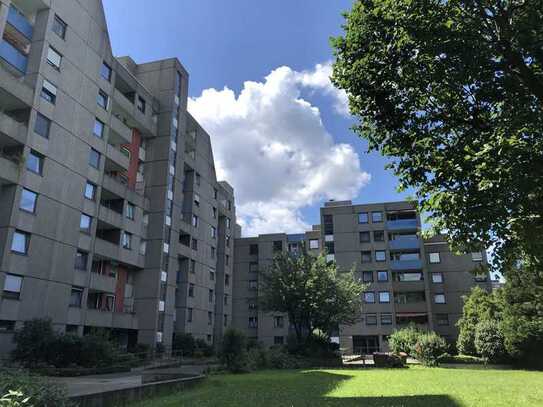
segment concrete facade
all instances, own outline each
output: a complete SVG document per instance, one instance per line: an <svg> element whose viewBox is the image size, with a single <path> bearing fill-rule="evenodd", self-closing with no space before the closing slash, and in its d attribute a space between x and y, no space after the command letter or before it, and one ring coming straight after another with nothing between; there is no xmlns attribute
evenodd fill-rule
<svg viewBox="0 0 543 407"><path fill-rule="evenodd" d="M0 287L4 288L0 304L0 351L9 351L13 331L27 319L51 317L56 330L84 333L96 328L107 328L128 346L138 342L169 347L175 332L189 332L213 344L232 320L231 303L223 298L231 294L235 214L233 189L225 182L217 182L210 138L187 111L188 74L176 58L136 65L129 57L115 58L112 54L101 0L0 0Z"/></svg>
<svg viewBox="0 0 543 407"><path fill-rule="evenodd" d="M490 290L488 275L476 276L471 272L486 263L485 252L454 255L441 236L426 240L420 238L421 223L419 215L409 202L400 202L354 205L349 201L339 202L328 202L321 210L321 225L313 226L313 230L299 235L265 235L237 240L235 245L234 326L246 332L248 336L269 345L285 342L289 332L288 318L282 314L282 325L278 326L276 314L264 313L256 307L258 292L258 271L272 263L274 243L277 250L290 251L297 250L295 242L304 242L311 252L326 251L329 260L334 260L340 270L355 270L357 276L367 287L363 295L363 304L359 322L353 325L339 327L340 348L347 353L382 351L388 350L387 337L395 330L412 322L425 329L432 329L452 342L458 334L455 324L462 312L462 298L475 284Z"/></svg>

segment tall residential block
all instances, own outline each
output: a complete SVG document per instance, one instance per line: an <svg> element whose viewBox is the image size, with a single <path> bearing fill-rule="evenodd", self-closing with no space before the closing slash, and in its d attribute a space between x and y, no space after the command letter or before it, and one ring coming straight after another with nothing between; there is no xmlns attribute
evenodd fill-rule
<svg viewBox="0 0 543 407"><path fill-rule="evenodd" d="M56 330L83 334L97 328L107 329L128 347L137 343L170 347L175 333L188 332L213 344L232 321L232 276L235 216L234 191L228 183L217 181L210 138L187 111L188 73L176 58L137 64L130 57L115 58L112 54L101 0L0 0L0 289L0 352L12 348L12 332L29 319L51 317Z"/></svg>
<svg viewBox="0 0 543 407"><path fill-rule="evenodd" d="M287 315L266 312L258 309L259 271L270 266L275 253L284 252L297 253L302 241L310 253L317 254L324 251L329 261L335 261L341 271L355 270L356 276L366 287L363 297L363 305L357 324L339 327L340 348L345 352L366 353L388 350L387 337L395 330L413 323L424 329L432 329L452 342L458 334L455 324L462 312L462 298L475 284L490 290L488 274L480 266L486 265L486 254L482 252L454 255L442 237L424 240L420 237L421 225L420 216L409 202L396 202L361 205L354 205L349 201L327 202L321 210L321 223L308 232L298 235L274 234L238 239L235 245L234 326L246 332L248 336L269 345L285 343L290 331ZM482 270L481 275L473 271Z"/></svg>

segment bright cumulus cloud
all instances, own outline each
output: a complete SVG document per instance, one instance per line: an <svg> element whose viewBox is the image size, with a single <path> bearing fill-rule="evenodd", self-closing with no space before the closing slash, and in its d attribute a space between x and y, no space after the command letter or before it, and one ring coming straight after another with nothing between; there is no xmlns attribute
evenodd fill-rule
<svg viewBox="0 0 543 407"><path fill-rule="evenodd" d="M371 175L361 170L359 156L349 144L337 144L323 126L319 109L301 97L302 90L307 89L330 96L338 113L347 114L347 99L345 94L333 87L330 81L331 64L317 64L313 70L298 72L285 66L275 69L261 82L246 81L239 95L226 87L222 90L205 89L199 97L189 99L189 111L211 136L218 178L227 180L235 189L238 219L245 236L278 232L301 232L310 227L303 219L301 209L323 199L352 199L369 180Z"/></svg>

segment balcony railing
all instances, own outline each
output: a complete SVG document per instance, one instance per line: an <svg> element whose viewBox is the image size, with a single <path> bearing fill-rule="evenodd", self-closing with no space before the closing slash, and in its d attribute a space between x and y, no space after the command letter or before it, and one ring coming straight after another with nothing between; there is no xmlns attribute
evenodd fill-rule
<svg viewBox="0 0 543 407"><path fill-rule="evenodd" d="M420 242L419 238L415 237L399 237L399 238L389 241L389 246L391 250L398 250L419 249L420 247Z"/></svg>
<svg viewBox="0 0 543 407"><path fill-rule="evenodd" d="M390 262L390 266L392 270L418 270L422 269L422 263L420 259L416 259L414 260L393 260Z"/></svg>
<svg viewBox="0 0 543 407"><path fill-rule="evenodd" d="M417 220L415 219L399 219L401 220L397 220L387 221L386 224L388 230L391 231L408 230L417 229Z"/></svg>
<svg viewBox="0 0 543 407"><path fill-rule="evenodd" d="M0 43L0 57L3 59L18 71L22 73L22 74L26 74L28 60L27 56L22 53L16 48L3 39Z"/></svg>
<svg viewBox="0 0 543 407"><path fill-rule="evenodd" d="M33 27L26 17L19 12L16 8L10 7L9 9L7 22L28 39L31 40L33 35Z"/></svg>

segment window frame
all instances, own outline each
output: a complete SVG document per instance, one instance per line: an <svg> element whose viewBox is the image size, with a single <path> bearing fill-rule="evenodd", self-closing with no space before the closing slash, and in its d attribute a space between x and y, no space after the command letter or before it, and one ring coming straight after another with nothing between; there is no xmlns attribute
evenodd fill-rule
<svg viewBox="0 0 543 407"><path fill-rule="evenodd" d="M37 113L33 131L36 134L48 140L50 136L51 126L51 121L48 117L38 112ZM40 123L44 123L45 129L44 127L45 134L42 134L42 129L38 128L38 127Z"/></svg>
<svg viewBox="0 0 543 407"><path fill-rule="evenodd" d="M386 262L387 257L386 250L375 250L375 254L374 252L375 258L375 262ZM378 257L378 253L381 254L382 252L383 256L380 260Z"/></svg>
<svg viewBox="0 0 543 407"><path fill-rule="evenodd" d="M372 211L371 214L372 225L374 223L383 223L384 218L383 216L383 212L381 211ZM375 220L376 215L380 216L379 217L379 219Z"/></svg>
<svg viewBox="0 0 543 407"><path fill-rule="evenodd" d="M58 71L60 71L62 65L63 55L56 50L56 49L49 45L46 57L46 62L51 66ZM58 64L57 66L56 59L58 59ZM50 58L54 56L54 59Z"/></svg>
<svg viewBox="0 0 543 407"><path fill-rule="evenodd" d="M434 303L437 304L446 304L446 298L445 293L434 293ZM438 296L443 298L443 301L437 301Z"/></svg>
<svg viewBox="0 0 543 407"><path fill-rule="evenodd" d="M373 291L366 291L364 292L363 293L363 299L364 303L369 304L374 304L376 303L375 292ZM368 301L368 296L371 295L372 300L370 301Z"/></svg>
<svg viewBox="0 0 543 407"><path fill-rule="evenodd" d="M16 229L13 233L12 237L12 241L10 247L10 251L15 254L24 256L28 255L29 249L30 244L31 234L18 229ZM16 234L18 236L22 236L24 239L23 244L24 242L24 246L23 251L16 250L14 247Z"/></svg>
<svg viewBox="0 0 543 407"><path fill-rule="evenodd" d="M390 293L389 291L379 291L379 303L382 304L386 304L391 302ZM382 297L380 297L384 294L386 294L388 298L386 301L382 300Z"/></svg>
<svg viewBox="0 0 543 407"><path fill-rule="evenodd" d="M105 128L105 123L100 120L101 119L95 118L95 120L93 128L93 135L97 137L98 138L103 139ZM98 134L96 133L97 123L100 127L100 134Z"/></svg>
<svg viewBox="0 0 543 407"><path fill-rule="evenodd" d="M85 213L81 213L80 220L79 231L82 233L90 234L92 229L92 217L89 215ZM88 226L87 228L83 228L82 226L84 218L86 221L88 218Z"/></svg>
<svg viewBox="0 0 543 407"><path fill-rule="evenodd" d="M437 264L441 263L440 256L440 252L430 252L429 255L429 263L432 264ZM437 256L437 262L436 259L436 254Z"/></svg>
<svg viewBox="0 0 543 407"><path fill-rule="evenodd" d="M4 299L19 300L22 292L23 284L24 277L20 275L10 273L6 273L5 276L3 289L2 296ZM9 277L17 279L18 291L11 290L6 288L9 282L8 276Z"/></svg>
<svg viewBox="0 0 543 407"><path fill-rule="evenodd" d="M26 188L22 188L20 200L19 205L19 210L23 211L27 213L34 214L36 213L37 202L38 198L38 193L35 192ZM27 193L33 194L32 210L27 209L22 206L23 202L24 194Z"/></svg>
<svg viewBox="0 0 543 407"><path fill-rule="evenodd" d="M51 30L53 32L60 38L63 40L67 39L66 38L68 24L56 14L55 14ZM61 27L61 32L60 32L55 29L57 27Z"/></svg>
<svg viewBox="0 0 543 407"><path fill-rule="evenodd" d="M56 85L44 78L42 82L42 89L41 87L40 97L46 101L54 105L56 104L57 93L58 89Z"/></svg>
<svg viewBox="0 0 543 407"><path fill-rule="evenodd" d="M358 215L358 224L369 224L369 213L367 212L359 212ZM365 215L365 222L364 220L360 220L364 218Z"/></svg>
<svg viewBox="0 0 543 407"><path fill-rule="evenodd" d="M388 270L381 270L377 271L377 281L380 282L388 282L389 280L389 274ZM380 276L383 274L381 273L385 273L386 278L385 279L381 279Z"/></svg>
<svg viewBox="0 0 543 407"><path fill-rule="evenodd" d="M100 69L100 77L107 81L107 82L111 82L112 76L113 71L111 67L107 62L103 61L102 62ZM104 76L104 69L102 68L106 68L107 70L108 75L106 76Z"/></svg>
<svg viewBox="0 0 543 407"><path fill-rule="evenodd" d="M94 202L96 201L97 185L87 180L85 186L84 191L84 195L83 193L84 198L90 201ZM92 192L90 198L88 195L89 187L90 187Z"/></svg>
<svg viewBox="0 0 543 407"><path fill-rule="evenodd" d="M93 168L94 168L98 170L100 169L101 159L101 153L97 150L93 148L91 148L89 154L89 165ZM93 157L96 157L96 165L94 165L93 161Z"/></svg>
<svg viewBox="0 0 543 407"><path fill-rule="evenodd" d="M109 107L109 95L103 90L99 88L97 96L97 105L107 111ZM104 102L104 104L101 103L102 99Z"/></svg>
<svg viewBox="0 0 543 407"><path fill-rule="evenodd" d="M40 176L43 176L43 171L45 156L34 150L30 150L30 151L27 157L25 165L26 169L31 172ZM37 172L33 168L29 168L29 162L31 157L35 157L37 159L38 167L39 167Z"/></svg>
<svg viewBox="0 0 543 407"><path fill-rule="evenodd" d="M442 272L432 272L431 275L431 279L433 284L443 284L444 282L444 276ZM434 277L439 277L437 276L441 277L437 280L440 280L438 281L435 280Z"/></svg>

